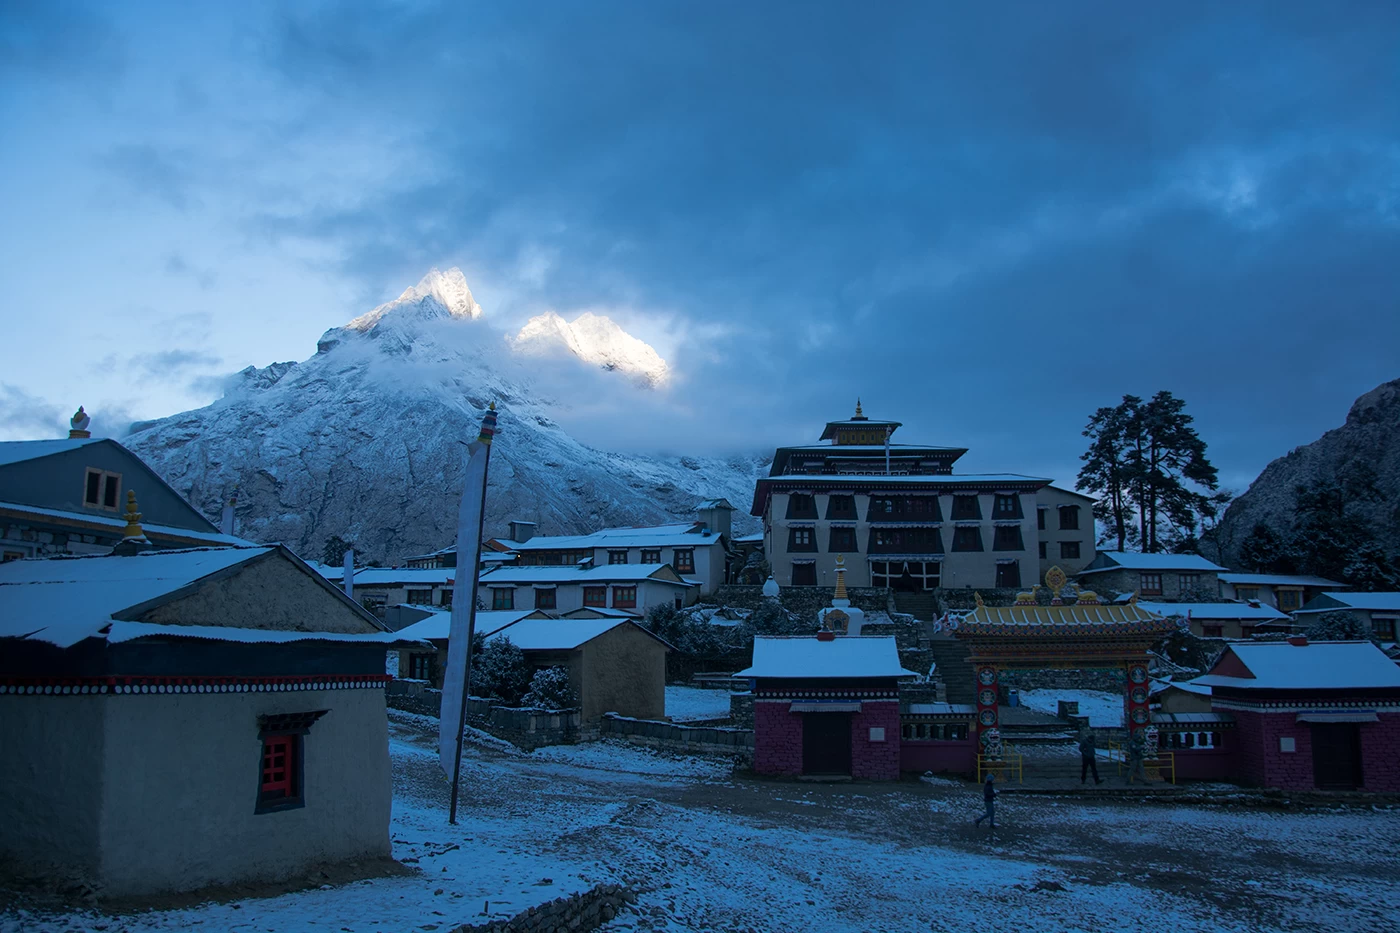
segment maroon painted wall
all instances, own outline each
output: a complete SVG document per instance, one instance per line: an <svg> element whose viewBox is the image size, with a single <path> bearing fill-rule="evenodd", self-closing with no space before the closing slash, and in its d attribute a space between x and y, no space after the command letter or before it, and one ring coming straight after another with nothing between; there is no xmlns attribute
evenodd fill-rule
<svg viewBox="0 0 1400 933"><path fill-rule="evenodd" d="M758 773L793 776L802 774L802 714L790 712L791 700L768 701L760 699L754 702L754 737L755 769Z"/></svg>
<svg viewBox="0 0 1400 933"><path fill-rule="evenodd" d="M901 771L968 774L975 772L976 756L976 742L975 737L959 741L933 740L905 740L901 742L900 767Z"/></svg>
<svg viewBox="0 0 1400 933"><path fill-rule="evenodd" d="M898 700L863 700L861 712L852 714L851 727L852 777L873 780L898 780L900 770L900 724ZM790 712L791 700L768 701L760 699L754 703L754 741L755 769L758 773L789 776L801 775L803 768L803 714ZM871 727L885 728L885 739L881 742L870 741Z"/></svg>
<svg viewBox="0 0 1400 933"><path fill-rule="evenodd" d="M867 700L862 702L862 710L852 716L852 777L873 780L898 780L900 772L901 725L898 700L879 701ZM871 728L884 728L884 741L872 742L869 737Z"/></svg>
<svg viewBox="0 0 1400 933"><path fill-rule="evenodd" d="M1310 724L1297 722L1297 712L1264 713L1234 710L1239 748L1237 763L1238 777L1246 783L1289 790L1307 790L1315 787ZM1389 792L1400 791L1400 714L1380 713L1378 722L1360 724L1363 790ZM1292 753L1281 752L1279 738L1287 736L1295 738L1296 751Z"/></svg>

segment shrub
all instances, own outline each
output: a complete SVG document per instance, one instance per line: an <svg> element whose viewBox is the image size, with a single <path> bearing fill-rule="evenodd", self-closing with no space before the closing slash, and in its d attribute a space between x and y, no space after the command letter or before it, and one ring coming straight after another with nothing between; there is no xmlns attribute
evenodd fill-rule
<svg viewBox="0 0 1400 933"><path fill-rule="evenodd" d="M521 701L523 706L554 711L574 708L578 705L577 696L571 685L567 669L563 665L537 670L530 682L529 689Z"/></svg>
<svg viewBox="0 0 1400 933"><path fill-rule="evenodd" d="M530 685L530 674L522 650L513 644L508 637L503 635L487 642L483 650L476 654L473 665L472 692L478 696L496 699L508 706L517 705Z"/></svg>

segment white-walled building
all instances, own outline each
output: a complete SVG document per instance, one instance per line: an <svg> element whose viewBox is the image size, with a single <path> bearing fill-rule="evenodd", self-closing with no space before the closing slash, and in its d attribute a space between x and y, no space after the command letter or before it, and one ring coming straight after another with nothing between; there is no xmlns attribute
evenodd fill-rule
<svg viewBox="0 0 1400 933"><path fill-rule="evenodd" d="M659 605L684 606L695 602L699 589L698 585L684 580L669 564L614 564L595 567L535 566L509 566L483 573L480 578L481 599L489 611L510 611L520 609L540 609L552 614L562 614L585 608L616 610L635 617L644 617L649 608Z"/></svg>
<svg viewBox="0 0 1400 933"><path fill-rule="evenodd" d="M1347 589L1346 584L1315 576L1256 573L1223 572L1218 574L1221 598L1246 602L1256 601L1285 613L1297 611L1320 593Z"/></svg>

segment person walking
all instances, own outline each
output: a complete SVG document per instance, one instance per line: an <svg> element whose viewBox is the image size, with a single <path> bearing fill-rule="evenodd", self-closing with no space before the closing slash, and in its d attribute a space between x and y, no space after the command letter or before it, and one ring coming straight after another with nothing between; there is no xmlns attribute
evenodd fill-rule
<svg viewBox="0 0 1400 933"><path fill-rule="evenodd" d="M1127 744L1128 784L1135 784L1135 778L1140 777L1144 783L1148 783L1148 779L1145 769L1145 760L1147 756L1145 737L1141 729L1133 730Z"/></svg>
<svg viewBox="0 0 1400 933"><path fill-rule="evenodd" d="M1097 752L1095 739L1091 730L1087 726L1081 730L1078 745L1081 755L1081 784L1085 784L1088 773L1092 772L1096 786L1102 782L1097 769L1096 756Z"/></svg>
<svg viewBox="0 0 1400 933"><path fill-rule="evenodd" d="M995 816L995 799L997 792L994 786L995 772L989 772L983 786L985 812L974 820L975 825L979 826L984 819L988 819L992 829L996 829Z"/></svg>

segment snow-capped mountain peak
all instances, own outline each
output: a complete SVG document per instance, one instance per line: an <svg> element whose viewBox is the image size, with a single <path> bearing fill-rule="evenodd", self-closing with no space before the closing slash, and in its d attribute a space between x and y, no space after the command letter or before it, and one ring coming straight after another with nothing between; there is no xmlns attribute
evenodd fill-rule
<svg viewBox="0 0 1400 933"><path fill-rule="evenodd" d="M664 384L670 378L670 370L665 360L647 343L631 335L607 316L585 311L570 322L555 312L550 311L530 319L511 341L512 348L525 355L547 355L562 348L586 363L629 375L644 385L655 388Z"/></svg>
<svg viewBox="0 0 1400 933"><path fill-rule="evenodd" d="M440 316L443 311L449 318L476 320L482 316L482 309L474 298L460 269L454 267L443 273L434 267L414 286L404 290L398 298L383 304L349 322L345 328L363 333L370 331L389 315L411 309L417 311L419 316Z"/></svg>

